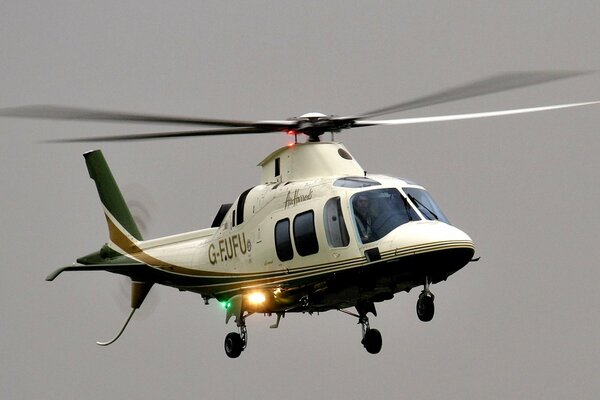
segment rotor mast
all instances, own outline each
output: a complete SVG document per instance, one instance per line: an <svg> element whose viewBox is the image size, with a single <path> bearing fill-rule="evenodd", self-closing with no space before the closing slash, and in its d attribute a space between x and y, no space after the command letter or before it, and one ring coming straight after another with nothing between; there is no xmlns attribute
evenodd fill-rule
<svg viewBox="0 0 600 400"><path fill-rule="evenodd" d="M312 112L304 114L297 118L293 119L299 125L292 132L295 136L299 133L303 133L308 136L308 142L320 142L320 136L327 132L334 134L339 132L343 129L351 127L352 122L345 119L339 119L332 115L327 115L316 112Z"/></svg>

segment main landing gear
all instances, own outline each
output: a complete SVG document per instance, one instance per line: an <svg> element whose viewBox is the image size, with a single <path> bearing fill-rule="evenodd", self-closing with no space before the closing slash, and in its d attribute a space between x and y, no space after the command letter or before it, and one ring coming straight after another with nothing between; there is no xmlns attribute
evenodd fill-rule
<svg viewBox="0 0 600 400"><path fill-rule="evenodd" d="M248 341L247 330L244 318L240 318L240 320L238 323L239 332L232 332L227 335L224 342L224 348L226 353L228 357L233 358L239 357L242 352L247 346Z"/></svg>
<svg viewBox="0 0 600 400"><path fill-rule="evenodd" d="M339 311L358 318L358 322L362 327L362 338L361 342L369 354L375 354L379 353L382 347L382 334L376 329L370 328L369 319L366 314L371 311L376 317L377 314L374 303L370 302L371 303L361 303L356 306L357 314L352 313L341 309Z"/></svg>
<svg viewBox="0 0 600 400"><path fill-rule="evenodd" d="M426 322L431 321L434 315L434 296L429 289L429 280L426 276L425 281L424 289L419 296L416 306L416 310L419 320Z"/></svg>
<svg viewBox="0 0 600 400"><path fill-rule="evenodd" d="M365 317L359 317L359 322L362 326L362 335L363 337L361 341L367 352L371 354L375 354L379 353L382 347L382 336L380 332L376 329L370 328L369 323L368 317L364 316Z"/></svg>
<svg viewBox="0 0 600 400"><path fill-rule="evenodd" d="M358 318L358 323L361 324L362 332L362 338L361 343L369 354L377 354L381 351L382 345L382 335L378 330L370 327L369 320L367 315L370 311L374 316L378 316L373 302L363 302L356 305L356 314L345 310L339 309L342 312ZM234 315L236 316L236 322L239 332L232 332L227 335L224 342L224 348L228 357L233 358L238 358L248 345L248 338L245 318L251 314L243 315L241 308L241 299L235 299L233 298L229 301L233 304L232 309L228 309L227 320ZM417 315L420 320L426 322L431 321L434 315L434 296L429 289L430 285L429 277L425 277L425 282L423 290L419 296L416 306ZM282 315L278 314L277 323L271 327L276 328Z"/></svg>

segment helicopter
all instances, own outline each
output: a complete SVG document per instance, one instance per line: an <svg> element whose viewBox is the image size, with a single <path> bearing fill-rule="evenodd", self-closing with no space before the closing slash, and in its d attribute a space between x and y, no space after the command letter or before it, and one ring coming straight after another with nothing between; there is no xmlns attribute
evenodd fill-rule
<svg viewBox="0 0 600 400"><path fill-rule="evenodd" d="M500 74L391 106L356 115L336 116L313 112L285 120L242 121L117 112L58 106L26 106L0 109L0 116L54 119L157 123L212 126L217 128L53 140L57 142L84 142L168 139L193 136L262 134L281 132L294 136L294 142L271 153L258 164L261 169L260 181L240 194L232 203L221 204L209 228L148 240L143 238L101 150L86 152L84 157L89 175L96 186L108 227L108 241L96 251L77 258L75 263L52 271L45 280L52 281L65 271L105 271L131 278L131 312L114 339L96 344L106 346L118 340L154 285L162 285L199 294L207 305L214 299L224 307L226 325L233 317L237 330L226 335L223 346L229 358L238 358L248 345L247 317L258 314L277 317L271 328L277 328L285 315L292 313L319 313L336 309L357 319L362 331L361 343L369 354L379 354L383 344L381 332L370 326L369 313L377 317L376 303L392 299L395 294L423 286L415 305L418 319L424 322L432 321L435 309L431 286L443 281L470 263L476 262L474 241L464 232L452 225L424 186L403 178L367 173L344 145L334 141L334 134L350 129L382 125L386 126L493 117L600 104L596 101L464 114L383 120L374 118L393 113L530 86L585 74L578 71L539 71ZM331 133L332 141L320 140L325 133ZM308 139L298 142L299 135Z"/></svg>

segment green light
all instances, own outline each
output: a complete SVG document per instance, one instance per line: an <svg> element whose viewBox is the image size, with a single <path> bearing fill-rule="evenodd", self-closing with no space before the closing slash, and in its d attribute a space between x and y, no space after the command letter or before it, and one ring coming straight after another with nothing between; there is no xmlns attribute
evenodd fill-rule
<svg viewBox="0 0 600 400"><path fill-rule="evenodd" d="M231 306L231 302L229 301L223 301L219 303L224 307L222 308L229 309Z"/></svg>

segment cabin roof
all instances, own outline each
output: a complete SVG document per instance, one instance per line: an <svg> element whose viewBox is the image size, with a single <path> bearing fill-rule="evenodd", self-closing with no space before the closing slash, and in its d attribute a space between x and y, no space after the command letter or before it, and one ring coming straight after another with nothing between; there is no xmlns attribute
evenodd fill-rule
<svg viewBox="0 0 600 400"><path fill-rule="evenodd" d="M261 183L285 182L293 180L333 176L360 176L364 174L364 170L342 144L333 142L308 142L293 144L277 149L257 165L262 168Z"/></svg>

